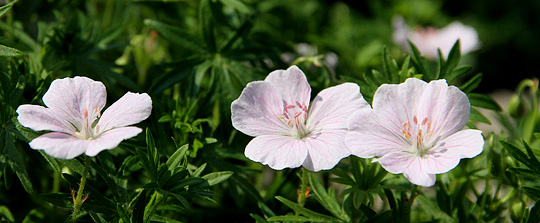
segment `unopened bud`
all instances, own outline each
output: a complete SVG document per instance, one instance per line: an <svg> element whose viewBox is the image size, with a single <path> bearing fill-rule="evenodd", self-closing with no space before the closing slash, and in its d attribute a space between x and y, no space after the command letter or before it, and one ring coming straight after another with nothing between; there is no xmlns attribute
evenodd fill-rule
<svg viewBox="0 0 540 223"><path fill-rule="evenodd" d="M522 201L512 204L510 211L510 216L513 222L522 222L522 218L523 219L526 212L525 210L525 206Z"/></svg>
<svg viewBox="0 0 540 223"><path fill-rule="evenodd" d="M510 100L508 106L508 112L512 117L517 118L521 118L525 117L526 113L526 106L524 102L523 103L523 98L519 95L513 95Z"/></svg>

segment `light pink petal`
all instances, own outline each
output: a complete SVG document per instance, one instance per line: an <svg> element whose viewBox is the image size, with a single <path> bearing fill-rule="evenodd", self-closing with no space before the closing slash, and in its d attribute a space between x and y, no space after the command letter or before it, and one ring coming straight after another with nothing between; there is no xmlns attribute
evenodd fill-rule
<svg viewBox="0 0 540 223"><path fill-rule="evenodd" d="M53 131L62 132L70 134L74 134L76 130L70 123L54 114L51 114L51 110L42 106L34 105L22 105L18 107L17 111L18 115L18 120L20 124L28 128L30 128L36 131L41 131L46 130Z"/></svg>
<svg viewBox="0 0 540 223"><path fill-rule="evenodd" d="M98 123L98 127L96 127L100 133L114 128L127 126L138 123L146 119L150 116L152 108L152 101L149 95L145 93L140 94L136 93L128 92L117 101L107 108L100 119Z"/></svg>
<svg viewBox="0 0 540 223"><path fill-rule="evenodd" d="M344 130L330 130L321 132L313 133L303 140L308 151L308 155L303 164L305 168L311 171L316 171L332 169L336 165L338 164L341 159L350 155L351 153L347 147L344 140L347 130L343 129Z"/></svg>
<svg viewBox="0 0 540 223"><path fill-rule="evenodd" d="M365 101L360 93L360 90L357 84L349 83L345 83L343 84L325 89L316 96L312 103L306 125L310 128L326 131L330 129L340 129L347 130L347 120L353 112L361 110L371 110L369 104Z"/></svg>
<svg viewBox="0 0 540 223"><path fill-rule="evenodd" d="M403 83L398 85L394 84L384 84L380 86L374 94L373 103L373 120L377 122L381 127L390 131L392 135L404 137L401 131L405 122L413 123L413 117L417 111L417 105L427 83L416 78L409 78Z"/></svg>
<svg viewBox="0 0 540 223"><path fill-rule="evenodd" d="M452 47L459 38L461 44L460 48L462 54L466 54L470 52L479 48L480 42L479 44L478 34L473 27L464 25L460 22L454 22L439 30L438 35L439 47L446 58Z"/></svg>
<svg viewBox="0 0 540 223"><path fill-rule="evenodd" d="M281 99L283 99L286 105L296 105L297 102L302 105L309 106L311 95L311 88L304 73L296 66L292 66L285 70L277 70L272 72L266 77L265 82L271 83L277 90L277 92L281 94Z"/></svg>
<svg viewBox="0 0 540 223"><path fill-rule="evenodd" d="M426 87L419 101L418 110L418 120L423 120L427 117L429 122L431 122L432 136L434 138L441 136L443 139L462 129L466 124L469 118L470 112L470 104L466 95L456 87L447 85L446 80L441 80L431 81Z"/></svg>
<svg viewBox="0 0 540 223"><path fill-rule="evenodd" d="M395 174L403 173L406 178L412 183L418 185L426 187L430 187L434 184L436 179L436 175L427 173L425 168L422 163L421 158L414 154L409 153L405 152L393 152L395 153L390 153L378 159L374 159L374 162L378 162L389 172Z"/></svg>
<svg viewBox="0 0 540 223"><path fill-rule="evenodd" d="M283 135L291 131L290 128L277 117L283 114L283 104L279 92L270 83L263 81L256 81L250 83L246 86L237 100L233 101L231 106L232 116L232 126L243 133L251 136L268 135Z"/></svg>
<svg viewBox="0 0 540 223"><path fill-rule="evenodd" d="M29 144L31 148L38 150L43 150L49 155L56 158L65 159L72 159L82 154L87 150L89 142L88 140L79 139L67 134L55 132L44 134L32 140Z"/></svg>
<svg viewBox="0 0 540 223"><path fill-rule="evenodd" d="M405 150L410 147L409 142L405 140L405 138L394 130L390 130L380 125L378 118L372 113L376 112L369 109L362 109L352 114L348 120L348 128L349 130L346 136L345 141L352 154L364 158L371 158L376 156L381 157L388 153Z"/></svg>
<svg viewBox="0 0 540 223"><path fill-rule="evenodd" d="M78 129L82 129L85 111L86 109L89 120L94 120L100 113L106 102L106 91L105 87L101 82L92 80L85 77L76 77L74 78L67 78L54 80L48 90L43 97L44 104L53 111L52 113L62 118L57 119L64 119L72 123Z"/></svg>
<svg viewBox="0 0 540 223"><path fill-rule="evenodd" d="M460 131L441 141L435 149L428 152L428 160L425 164L427 168L427 172L434 174L444 173L449 171L457 166L461 158L471 158L476 156L483 151L484 141L481 131L477 130L468 129Z"/></svg>
<svg viewBox="0 0 540 223"><path fill-rule="evenodd" d="M270 166L272 169L279 170L286 168L296 168L303 164L308 154L305 144L300 140L285 136L275 135L264 135L253 138L246 147L245 152L246 157L254 161Z"/></svg>
<svg viewBox="0 0 540 223"><path fill-rule="evenodd" d="M421 186L426 187L430 187L434 185L436 181L436 175L434 174L428 173L428 170L423 161L421 157L415 157L410 164L403 172L404 176L412 183Z"/></svg>
<svg viewBox="0 0 540 223"><path fill-rule="evenodd" d="M137 136L137 135L143 130L137 127L123 127L119 128L116 128L105 132L95 139L89 141L88 149L86 151L86 155L91 156L96 156L100 152L104 150L113 149L119 145L121 141Z"/></svg>

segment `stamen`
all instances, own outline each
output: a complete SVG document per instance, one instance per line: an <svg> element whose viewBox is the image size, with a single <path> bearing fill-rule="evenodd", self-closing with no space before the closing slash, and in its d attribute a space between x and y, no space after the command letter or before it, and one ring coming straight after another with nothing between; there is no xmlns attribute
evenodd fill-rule
<svg viewBox="0 0 540 223"><path fill-rule="evenodd" d="M404 135L408 134L408 132L402 129L401 130L402 134Z"/></svg>
<svg viewBox="0 0 540 223"><path fill-rule="evenodd" d="M425 125L427 123L428 119L427 117L423 119L422 124L423 125Z"/></svg>
<svg viewBox="0 0 540 223"><path fill-rule="evenodd" d="M422 137L422 131L420 128L418 131L418 136L421 137Z"/></svg>
<svg viewBox="0 0 540 223"><path fill-rule="evenodd" d="M415 116L413 116L413 120L414 124L416 124L417 126L418 122L417 117Z"/></svg>
<svg viewBox="0 0 540 223"><path fill-rule="evenodd" d="M294 105L285 105L285 109L291 109L297 107Z"/></svg>
<svg viewBox="0 0 540 223"><path fill-rule="evenodd" d="M286 125L290 125L292 121L289 119L286 123Z"/></svg>
<svg viewBox="0 0 540 223"><path fill-rule="evenodd" d="M286 117L282 115L280 115L276 116L280 119L284 119Z"/></svg>
<svg viewBox="0 0 540 223"><path fill-rule="evenodd" d="M409 122L408 121L403 123L402 122L403 127L407 129L409 131L411 127L410 126Z"/></svg>

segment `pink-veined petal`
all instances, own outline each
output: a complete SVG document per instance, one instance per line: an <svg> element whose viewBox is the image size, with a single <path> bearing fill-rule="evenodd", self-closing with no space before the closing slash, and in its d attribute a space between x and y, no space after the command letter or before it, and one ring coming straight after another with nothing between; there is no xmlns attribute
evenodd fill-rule
<svg viewBox="0 0 540 223"><path fill-rule="evenodd" d="M426 87L420 99L416 99L419 100L417 115L418 113L418 120L422 120L426 118L430 121L433 133L433 137L441 136L441 138L445 138L462 129L466 124L469 118L470 112L470 104L466 94L454 86L449 87L444 79L442 80L431 81Z"/></svg>
<svg viewBox="0 0 540 223"><path fill-rule="evenodd" d="M89 141L88 149L86 151L86 155L91 156L96 156L100 152L104 150L113 149L117 147L123 140L131 138L137 136L143 130L137 127L133 127L123 127L112 129L103 133L97 138Z"/></svg>
<svg viewBox="0 0 540 223"><path fill-rule="evenodd" d="M17 118L20 124L35 131L41 131L46 130L53 131L62 132L70 134L74 134L76 130L70 123L54 114L51 114L51 110L42 106L34 105L22 105L17 108L18 118Z"/></svg>
<svg viewBox="0 0 540 223"><path fill-rule="evenodd" d="M347 130L347 120L352 113L359 110L371 110L370 106L364 99L360 93L360 90L357 84L349 83L345 83L343 84L325 89L318 94L313 101L309 112L309 116L306 125L310 128L326 131L330 129L340 129Z"/></svg>
<svg viewBox="0 0 540 223"><path fill-rule="evenodd" d="M404 176L412 183L421 186L426 187L430 187L434 185L436 181L436 176L437 175L428 173L428 170L424 163L420 157L415 157L411 162L409 166L403 171Z"/></svg>
<svg viewBox="0 0 540 223"><path fill-rule="evenodd" d="M117 101L107 108L100 119L97 128L99 133L112 129L112 128L123 127L138 123L146 119L150 116L152 108L152 101L149 95L145 93L140 94L138 93L128 92Z"/></svg>
<svg viewBox="0 0 540 223"><path fill-rule="evenodd" d="M481 130L466 129L458 132L443 140L439 143L439 147L434 150L428 152L427 157L428 158L425 164L427 169L426 172L433 174L445 173L456 167L459 163L460 159L465 158L471 158L477 156L483 151L484 141Z"/></svg>
<svg viewBox="0 0 540 223"><path fill-rule="evenodd" d="M393 152L395 153L390 153L380 158L374 160L374 162L378 162L382 165L384 169L391 173L396 174L403 173L404 175L411 183L422 186L427 187L433 186L436 180L436 175L427 173L425 168L422 163L421 158L414 154L409 153L405 152Z"/></svg>
<svg viewBox="0 0 540 223"><path fill-rule="evenodd" d="M416 78L409 78L403 83L398 85L392 84L384 84L380 86L374 94L373 103L373 119L377 121L382 127L392 132L396 137L404 134L400 132L403 127L403 123L408 122L413 123L413 116L416 114L418 101L427 83Z"/></svg>
<svg viewBox="0 0 540 223"><path fill-rule="evenodd" d="M388 153L403 151L410 147L409 143L404 139L403 135L397 135L396 131L388 129L380 125L377 117L373 114L375 111L368 109L362 109L352 114L348 120L348 132L346 136L345 141L352 154L364 158L381 157Z"/></svg>
<svg viewBox="0 0 540 223"><path fill-rule="evenodd" d="M310 134L307 138L303 139L303 141L308 151L308 155L303 164L305 168L311 171L316 171L332 169L336 165L338 164L341 159L350 155L351 153L344 142L347 130L336 130L329 130Z"/></svg>
<svg viewBox="0 0 540 223"><path fill-rule="evenodd" d="M43 150L49 155L56 158L65 159L72 159L82 154L86 151L88 147L89 141L76 138L73 136L66 134L57 132L53 132L44 134L32 140L29 144L31 148L38 150Z"/></svg>
<svg viewBox="0 0 540 223"><path fill-rule="evenodd" d="M245 152L246 157L254 161L270 166L272 169L279 170L286 168L295 168L301 166L304 162L308 154L305 144L301 140L279 135L262 135L251 140L246 147Z"/></svg>
<svg viewBox="0 0 540 223"><path fill-rule="evenodd" d="M297 102L302 105L309 106L311 95L311 88L304 73L296 66L292 66L285 70L277 70L272 72L268 75L264 81L272 84L277 90L277 92L281 94L281 97L287 105L295 105L295 107Z"/></svg>
<svg viewBox="0 0 540 223"><path fill-rule="evenodd" d="M232 126L243 133L251 136L268 135L283 135L291 131L289 127L278 118L283 112L283 105L280 94L271 84L264 81L256 81L250 83L246 86L237 100L233 101L231 107L232 117Z"/></svg>
<svg viewBox="0 0 540 223"><path fill-rule="evenodd" d="M90 121L99 116L99 115L106 102L106 91L105 87L101 82L92 80L86 77L76 77L74 78L67 78L54 80L48 90L43 97L44 104L53 111L53 113L66 120L72 123L77 129L81 130L84 121L85 109Z"/></svg>

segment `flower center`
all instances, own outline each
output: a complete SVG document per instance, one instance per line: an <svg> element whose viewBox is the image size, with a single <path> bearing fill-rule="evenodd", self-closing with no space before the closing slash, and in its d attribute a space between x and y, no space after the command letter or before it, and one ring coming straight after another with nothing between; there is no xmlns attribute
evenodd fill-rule
<svg viewBox="0 0 540 223"><path fill-rule="evenodd" d="M305 103L301 104L297 101L296 104L284 105L283 113L277 117L282 120L282 122L291 128L291 133L293 137L301 139L308 135L310 132L306 127L305 123L307 118L307 107Z"/></svg>
<svg viewBox="0 0 540 223"><path fill-rule="evenodd" d="M434 132L432 129L432 124L430 120L426 117L420 121L417 116L413 116L413 125L408 121L402 123L402 127L401 132L405 138L409 143L413 149L413 152L420 156L420 157L424 157L427 153L429 151L436 148L435 146L438 142L442 136L437 136L434 140L432 136Z"/></svg>
<svg viewBox="0 0 540 223"><path fill-rule="evenodd" d="M90 140L94 139L98 132L98 126L97 124L93 127L94 122L101 116L100 112L98 112L96 107L90 117L87 109L84 110L83 115L84 116L81 124L82 124L80 131L75 133L76 136L82 139Z"/></svg>

